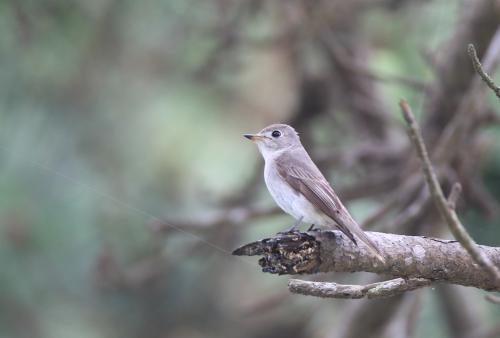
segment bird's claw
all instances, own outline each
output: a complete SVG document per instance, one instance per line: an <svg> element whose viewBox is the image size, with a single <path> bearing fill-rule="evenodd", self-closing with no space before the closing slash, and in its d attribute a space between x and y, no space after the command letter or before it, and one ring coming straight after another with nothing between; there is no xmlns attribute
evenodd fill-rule
<svg viewBox="0 0 500 338"><path fill-rule="evenodd" d="M278 232L277 234L281 235L285 235L293 233L297 233L300 232L300 226L302 222L303 216L296 220L296 221L293 225L293 226L283 231Z"/></svg>
<svg viewBox="0 0 500 338"><path fill-rule="evenodd" d="M281 235L286 235L294 233L299 233L300 231L298 226L295 225L291 227L282 231L280 231L276 234Z"/></svg>

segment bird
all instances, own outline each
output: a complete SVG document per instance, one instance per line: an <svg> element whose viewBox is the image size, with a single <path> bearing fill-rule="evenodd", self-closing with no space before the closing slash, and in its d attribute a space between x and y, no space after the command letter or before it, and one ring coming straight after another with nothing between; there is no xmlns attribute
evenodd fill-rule
<svg viewBox="0 0 500 338"><path fill-rule="evenodd" d="M329 183L313 161L303 146L297 133L293 127L285 124L273 124L266 127L256 134L246 134L242 135L256 144L264 160L264 179L270 194L281 209L295 218L296 222L290 231L294 231L303 222L329 227L335 226L358 247L358 238L380 262L386 263L382 254L377 246L360 227L343 204Z"/></svg>

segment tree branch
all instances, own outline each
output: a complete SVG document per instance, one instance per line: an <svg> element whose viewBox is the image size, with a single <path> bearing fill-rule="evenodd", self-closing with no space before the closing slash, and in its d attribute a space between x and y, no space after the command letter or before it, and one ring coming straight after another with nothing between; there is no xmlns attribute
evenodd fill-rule
<svg viewBox="0 0 500 338"><path fill-rule="evenodd" d="M297 232L285 234L278 234L273 237L247 244L235 250L233 255L259 255L264 256L258 261L263 271L276 274L312 274L322 272L354 272L363 271L403 278L419 278L428 279L434 282L443 282L473 287L493 291L500 291L500 287L492 275L480 266L474 263L471 257L457 241L451 241L415 236L408 236L371 232L366 232L381 251L387 263L382 264L363 246L358 247L338 231L310 231L306 233ZM478 246L486 257L495 264L500 264L500 248L482 246Z"/></svg>
<svg viewBox="0 0 500 338"><path fill-rule="evenodd" d="M472 62L473 66L475 70L486 84L487 84L488 87L492 89L492 90L499 99L500 97L500 87L497 86L488 74L484 71L480 61L478 58L475 48L473 44L469 44L467 49Z"/></svg>
<svg viewBox="0 0 500 338"><path fill-rule="evenodd" d="M275 206L256 206L246 207L236 206L203 215L194 220L189 221L159 220L154 220L148 224L150 230L156 233L166 233L169 231L173 230L172 225L174 223L176 227L188 230L210 230L214 227L226 224L242 224L245 222L262 217L267 217L279 214L281 210Z"/></svg>
<svg viewBox="0 0 500 338"><path fill-rule="evenodd" d="M444 128L459 110L464 94L468 91L476 74L470 65L470 60L468 54L463 52L468 43L473 42L479 54L484 55L498 28L498 9L495 1L487 0L474 0L464 4L461 17L457 21L457 25L449 41L443 45L441 54L438 60L436 81L424 106L426 121L424 129L426 133L426 140L433 144Z"/></svg>
<svg viewBox="0 0 500 338"><path fill-rule="evenodd" d="M496 304L500 304L500 297L495 295L489 294L485 296L485 299L490 302Z"/></svg>
<svg viewBox="0 0 500 338"><path fill-rule="evenodd" d="M414 117L408 104L405 100L401 100L400 105L402 112L408 126L412 142L417 150L418 155L422 163L424 174L432 196L439 211L454 236L468 252L476 263L485 269L494 279L497 285L500 286L500 272L498 268L481 250L468 233L458 218L454 208L450 208L451 203L453 206L457 197L459 189L455 187L450 197L450 203L446 199L441 188L436 174L433 168L418 125Z"/></svg>
<svg viewBox="0 0 500 338"><path fill-rule="evenodd" d="M485 101L481 94L483 88L481 79L477 77L472 77L466 91L460 93L460 99L454 109L452 117L448 120L447 124L440 129L439 136L436 140L436 144L433 150L433 160L441 163L445 163L458 156L459 150L464 148L464 145L472 143L470 135L471 131L475 124L482 120L484 115L484 111L490 110L485 107ZM497 67L500 61L500 29L497 29L491 39L491 43L485 49L482 66L485 72L493 73ZM452 98L448 96L444 96L439 99L446 102ZM428 114L429 115L440 113L436 111ZM471 61L467 58L468 63Z"/></svg>
<svg viewBox="0 0 500 338"><path fill-rule="evenodd" d="M289 290L293 293L314 296L324 298L355 299L366 298L371 299L391 297L408 291L412 291L422 287L429 286L433 281L421 278L411 278L409 279L397 278L391 280L364 285L347 285L325 282L314 282L294 279L290 279L288 284Z"/></svg>
<svg viewBox="0 0 500 338"><path fill-rule="evenodd" d="M455 210L456 208L456 204L460 196L462 189L461 184L457 182L453 184L453 185L447 200L449 210L450 209Z"/></svg>

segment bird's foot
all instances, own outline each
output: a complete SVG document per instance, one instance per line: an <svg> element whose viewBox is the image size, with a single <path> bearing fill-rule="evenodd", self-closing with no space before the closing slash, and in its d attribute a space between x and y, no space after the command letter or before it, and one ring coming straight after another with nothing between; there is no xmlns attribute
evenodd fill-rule
<svg viewBox="0 0 500 338"><path fill-rule="evenodd" d="M303 217L300 217L294 224L293 226L283 231L278 232L279 235L284 235L292 233L299 232L299 230Z"/></svg>
<svg viewBox="0 0 500 338"><path fill-rule="evenodd" d="M277 233L279 235L287 235L287 234L299 232L299 225L295 225L295 223L293 226Z"/></svg>

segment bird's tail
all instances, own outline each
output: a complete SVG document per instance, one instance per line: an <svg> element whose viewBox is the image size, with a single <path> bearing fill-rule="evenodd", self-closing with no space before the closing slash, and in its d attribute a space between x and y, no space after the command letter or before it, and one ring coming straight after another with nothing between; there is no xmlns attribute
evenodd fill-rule
<svg viewBox="0 0 500 338"><path fill-rule="evenodd" d="M382 264L386 264L385 258L384 258L382 253L378 247L368 236L362 229L358 229L361 230L356 234L359 239L366 245L369 250Z"/></svg>
<svg viewBox="0 0 500 338"><path fill-rule="evenodd" d="M359 226L354 220L352 220L349 227L344 226L337 224L338 228L345 234L357 245L358 245L354 235L362 241L367 247L370 252L383 264L387 263L386 262L381 251L377 246Z"/></svg>

